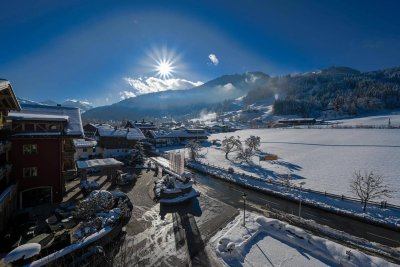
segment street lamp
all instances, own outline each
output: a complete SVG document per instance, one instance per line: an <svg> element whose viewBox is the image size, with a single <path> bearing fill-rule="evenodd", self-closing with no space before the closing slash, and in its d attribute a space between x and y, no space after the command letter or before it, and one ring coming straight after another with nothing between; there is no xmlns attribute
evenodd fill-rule
<svg viewBox="0 0 400 267"><path fill-rule="evenodd" d="M301 210L302 196L302 187L305 183L304 181L299 183L300 187L300 194L299 209L299 217L301 217Z"/></svg>
<svg viewBox="0 0 400 267"><path fill-rule="evenodd" d="M246 200L247 196L245 192L244 191L242 195L243 203L243 224L245 227L245 216Z"/></svg>

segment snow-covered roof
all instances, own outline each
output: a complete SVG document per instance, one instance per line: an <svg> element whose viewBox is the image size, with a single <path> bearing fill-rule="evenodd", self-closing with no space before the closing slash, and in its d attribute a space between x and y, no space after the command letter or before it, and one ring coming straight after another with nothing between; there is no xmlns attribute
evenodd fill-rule
<svg viewBox="0 0 400 267"><path fill-rule="evenodd" d="M94 147L97 145L97 141L93 140L77 139L73 139L74 146L77 148L81 148Z"/></svg>
<svg viewBox="0 0 400 267"><path fill-rule="evenodd" d="M71 136L83 136L83 130L80 112L79 108L75 108L59 106L44 106L24 104L20 106L23 108L20 112L10 112L9 115L12 119L27 120L40 120L44 121L51 120L49 121L60 120L64 120L67 122L64 128L64 134ZM37 134L36 133L31 134Z"/></svg>
<svg viewBox="0 0 400 267"><path fill-rule="evenodd" d="M22 132L20 133L16 133L12 135L15 136L33 136L31 135L38 136L61 136L61 132Z"/></svg>
<svg viewBox="0 0 400 267"><path fill-rule="evenodd" d="M39 120L46 121L59 121L63 122L64 121L68 122L69 118L69 116L63 115L58 115L38 114L33 114L21 112L10 112L8 117L15 121L16 120L30 120L35 121Z"/></svg>
<svg viewBox="0 0 400 267"><path fill-rule="evenodd" d="M136 128L116 128L109 126L102 126L104 125L97 127L98 134L102 137L121 137L125 138L129 140L140 140L145 139L145 137L140 129Z"/></svg>
<svg viewBox="0 0 400 267"><path fill-rule="evenodd" d="M0 79L0 89L7 88L10 84L10 82L9 81L4 79Z"/></svg>
<svg viewBox="0 0 400 267"><path fill-rule="evenodd" d="M95 159L83 161L78 161L76 162L78 169L86 169L100 167L107 167L120 166L124 165L123 163L113 158L106 158L104 159Z"/></svg>
<svg viewBox="0 0 400 267"><path fill-rule="evenodd" d="M39 254L41 250L41 245L37 243L29 243L19 246L6 255L5 259L4 257L4 263L9 264L16 261L24 259L28 259L34 256Z"/></svg>
<svg viewBox="0 0 400 267"><path fill-rule="evenodd" d="M189 138L204 137L208 137L209 135L208 133L204 132L189 132L186 130L173 130L167 131L161 130L159 131L150 131L150 133L153 137L154 138Z"/></svg>
<svg viewBox="0 0 400 267"><path fill-rule="evenodd" d="M4 98L0 106L2 108L4 108L8 110L17 110L17 111L21 110L21 107L15 95L11 85L9 81L4 79L0 79L0 93Z"/></svg>

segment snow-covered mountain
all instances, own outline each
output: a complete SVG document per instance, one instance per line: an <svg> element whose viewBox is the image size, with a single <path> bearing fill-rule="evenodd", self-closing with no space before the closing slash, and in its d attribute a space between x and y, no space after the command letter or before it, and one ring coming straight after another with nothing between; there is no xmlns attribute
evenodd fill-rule
<svg viewBox="0 0 400 267"><path fill-rule="evenodd" d="M78 107L83 112L85 112L93 108L93 107L90 103L86 101L72 100L66 100L61 104L62 106L71 107Z"/></svg>
<svg viewBox="0 0 400 267"><path fill-rule="evenodd" d="M159 92L146 94L126 99L112 105L93 108L84 114L82 118L90 119L111 120L120 120L124 118L133 119L170 116L178 118L198 116L201 111L227 101L232 101L247 94L250 90L264 86L271 77L261 72L249 72L242 74L225 75L190 89L180 90L170 90Z"/></svg>
<svg viewBox="0 0 400 267"><path fill-rule="evenodd" d="M67 100L61 103L58 103L52 100L47 100L38 102L18 97L18 100L20 104L40 105L55 106L59 104L62 106L69 107L75 107L80 108L81 112L85 112L93 107L90 103L86 101L72 100Z"/></svg>

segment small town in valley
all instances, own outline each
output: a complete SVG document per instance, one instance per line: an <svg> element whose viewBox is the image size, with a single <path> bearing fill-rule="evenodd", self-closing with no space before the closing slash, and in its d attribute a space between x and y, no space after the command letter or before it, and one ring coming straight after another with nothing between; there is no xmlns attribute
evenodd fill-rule
<svg viewBox="0 0 400 267"><path fill-rule="evenodd" d="M174 0L168 3L159 1L78 1L58 2L42 0L33 2L2 4L0 55L0 266L61 266L65 267L86 266L120 267L127 266L230 266L262 267L267 266L400 266L400 51L400 30L398 13L400 4L394 1L286 1L207 1L197 2Z"/></svg>

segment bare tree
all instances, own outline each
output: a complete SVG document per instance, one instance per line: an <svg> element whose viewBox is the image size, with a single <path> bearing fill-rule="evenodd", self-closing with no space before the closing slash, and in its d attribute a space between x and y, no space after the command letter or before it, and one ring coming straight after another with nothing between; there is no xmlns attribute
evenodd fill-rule
<svg viewBox="0 0 400 267"><path fill-rule="evenodd" d="M253 152L254 150L254 152L259 150L260 144L260 137L258 136L251 136L245 140L245 143L249 149L250 148Z"/></svg>
<svg viewBox="0 0 400 267"><path fill-rule="evenodd" d="M252 158L254 155L254 151L250 148L246 148L244 149L240 149L237 154L235 159L240 161L240 163L245 162L249 164L251 164L253 163Z"/></svg>
<svg viewBox="0 0 400 267"><path fill-rule="evenodd" d="M379 198L386 197L391 197L392 190L389 189L388 185L386 185L382 176L378 174L374 174L373 172L366 172L362 175L360 171L354 173L353 178L350 183L350 187L351 191L358 196L363 204L363 209L365 212L368 201Z"/></svg>
<svg viewBox="0 0 400 267"><path fill-rule="evenodd" d="M239 136L236 138L233 136L229 137L229 138L225 136L224 140L222 141L222 145L221 150L225 152L225 158L228 159L228 156L231 152L240 151L242 147L242 143Z"/></svg>
<svg viewBox="0 0 400 267"><path fill-rule="evenodd" d="M285 175L283 175L281 176L282 184L287 187L287 191L291 185L292 177L290 172Z"/></svg>
<svg viewBox="0 0 400 267"><path fill-rule="evenodd" d="M196 161L199 156L200 156L200 152L202 148L200 144L197 142L193 140L192 140L185 146L189 151L189 155L190 159Z"/></svg>

